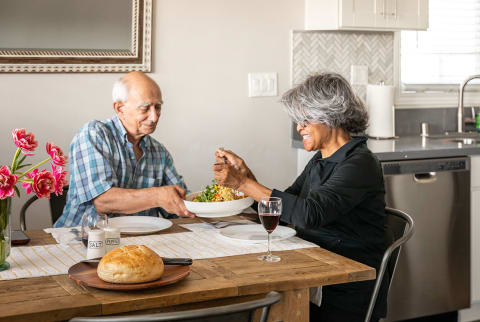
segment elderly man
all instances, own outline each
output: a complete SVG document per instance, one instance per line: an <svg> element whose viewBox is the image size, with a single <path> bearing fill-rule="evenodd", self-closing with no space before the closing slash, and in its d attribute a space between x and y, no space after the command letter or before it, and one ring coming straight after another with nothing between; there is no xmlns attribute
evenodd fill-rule
<svg viewBox="0 0 480 322"><path fill-rule="evenodd" d="M162 98L160 88L152 79L140 72L133 72L124 76L115 83L113 89L113 105L116 115L111 119L103 121L92 121L83 126L73 139L70 148L70 186L67 197L67 202L62 215L57 221L54 227L81 225L81 218L84 213L127 214L157 216L159 212L165 215L172 213L184 217L195 216L186 209L183 199L186 192L186 186L182 178L175 169L172 157L163 145L149 135L155 131L161 112Z"/></svg>

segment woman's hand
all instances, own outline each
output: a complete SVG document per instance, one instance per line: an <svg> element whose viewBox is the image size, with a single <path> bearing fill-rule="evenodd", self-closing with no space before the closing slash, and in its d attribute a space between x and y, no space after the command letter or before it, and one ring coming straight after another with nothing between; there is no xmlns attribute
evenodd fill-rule
<svg viewBox="0 0 480 322"><path fill-rule="evenodd" d="M232 167L236 170L240 171L242 175L247 177L256 181L255 177L242 158L241 158L233 152L229 150L224 150L222 148L216 151L216 160L217 164L222 164L224 163Z"/></svg>
<svg viewBox="0 0 480 322"><path fill-rule="evenodd" d="M224 164L217 163L213 165L214 177L220 185L232 188L237 190L247 177L238 169L233 166L226 163Z"/></svg>
<svg viewBox="0 0 480 322"><path fill-rule="evenodd" d="M233 189L238 190L250 196L257 201L266 196L270 196L272 192L270 189L258 183L254 175L246 165L242 158L241 158L231 151L220 149L216 151L216 163L213 165L214 177L220 185L232 188Z"/></svg>

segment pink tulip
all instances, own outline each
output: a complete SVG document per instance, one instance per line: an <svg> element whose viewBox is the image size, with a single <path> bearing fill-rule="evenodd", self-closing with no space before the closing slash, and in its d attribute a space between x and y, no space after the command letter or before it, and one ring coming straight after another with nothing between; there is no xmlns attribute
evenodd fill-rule
<svg viewBox="0 0 480 322"><path fill-rule="evenodd" d="M33 152L38 145L38 143L35 139L33 133L26 133L26 131L23 127L22 129L16 129L12 131L12 134L15 145L22 150L22 152L26 155L31 155L35 154Z"/></svg>
<svg viewBox="0 0 480 322"><path fill-rule="evenodd" d="M32 184L33 183L22 183L22 185L25 189L26 193L29 194L33 191ZM32 179L37 175L38 171L38 169L35 169L31 172L26 174L25 176L31 179Z"/></svg>
<svg viewBox="0 0 480 322"><path fill-rule="evenodd" d="M14 196L14 186L17 182L18 178L16 175L12 174L7 166L2 166L0 169L0 199L5 199L5 198Z"/></svg>
<svg viewBox="0 0 480 322"><path fill-rule="evenodd" d="M52 161L54 164L62 167L65 166L67 160L67 156L65 156L62 150L58 147L52 143L47 142L46 146L46 150L52 159Z"/></svg>
<svg viewBox="0 0 480 322"><path fill-rule="evenodd" d="M32 188L38 198L50 198L51 193L55 192L55 178L52 173L51 173L46 170L41 170L43 171L39 172L34 176L33 181Z"/></svg>
<svg viewBox="0 0 480 322"><path fill-rule="evenodd" d="M52 173L55 179L55 189L54 193L58 196L63 194L63 186L67 184L68 182L66 179L67 172L62 170L64 169L61 167L58 168L53 165L51 165L52 169Z"/></svg>

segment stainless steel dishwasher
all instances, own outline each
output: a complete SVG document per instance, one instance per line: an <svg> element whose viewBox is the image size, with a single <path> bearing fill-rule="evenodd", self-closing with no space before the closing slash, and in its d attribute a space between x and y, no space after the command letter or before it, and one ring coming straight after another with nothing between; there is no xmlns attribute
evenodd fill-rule
<svg viewBox="0 0 480 322"><path fill-rule="evenodd" d="M405 211L415 220L415 234L402 249L389 293L387 321L395 321L455 311L470 306L470 166L468 157L431 159L385 162L382 163L385 180L387 206Z"/></svg>

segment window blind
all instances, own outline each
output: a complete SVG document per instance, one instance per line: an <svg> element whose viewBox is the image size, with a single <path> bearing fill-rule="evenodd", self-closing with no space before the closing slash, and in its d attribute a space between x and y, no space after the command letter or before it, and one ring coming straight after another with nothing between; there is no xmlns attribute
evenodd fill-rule
<svg viewBox="0 0 480 322"><path fill-rule="evenodd" d="M453 84L457 85L469 75L480 74L480 0L429 0L429 31L401 31L400 55L401 63L401 82L404 90L423 91L441 91L442 85Z"/></svg>

